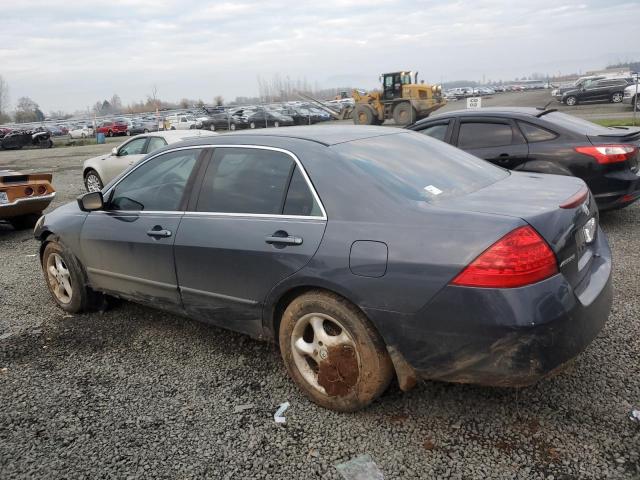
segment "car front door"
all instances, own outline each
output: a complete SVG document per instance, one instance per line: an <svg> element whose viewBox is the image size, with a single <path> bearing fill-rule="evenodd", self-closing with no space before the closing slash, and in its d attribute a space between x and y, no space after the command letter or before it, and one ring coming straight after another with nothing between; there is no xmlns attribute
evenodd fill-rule
<svg viewBox="0 0 640 480"><path fill-rule="evenodd" d="M593 101L605 99L607 97L608 87L605 80L597 80L595 81L587 81L582 92L580 93L579 97L581 101Z"/></svg>
<svg viewBox="0 0 640 480"><path fill-rule="evenodd" d="M187 193L204 150L200 148L188 148L164 153L141 164L130 172L105 194L105 210L91 212L84 223L81 232L82 253L90 283L93 288L137 301L149 303L169 309L181 310L180 296L178 292L173 255L173 244L184 209Z"/></svg>
<svg viewBox="0 0 640 480"><path fill-rule="evenodd" d="M513 121L505 119L486 117L462 117L457 126L457 138L454 144L459 148L504 168L513 169L526 163L528 155L528 146L522 134Z"/></svg>
<svg viewBox="0 0 640 480"><path fill-rule="evenodd" d="M103 184L106 184L121 173L131 165L137 161L144 157L145 148L147 141L147 137L137 137L125 143L117 149L117 153L103 158L101 162L103 164L101 169Z"/></svg>
<svg viewBox="0 0 640 480"><path fill-rule="evenodd" d="M282 280L304 267L316 252L325 230L326 215L301 165L293 155L282 150L254 147L216 147L202 179L199 195L193 198L179 228L175 244L175 258L178 281L185 309L192 316L223 327L257 336L262 333L261 313L264 300L271 289Z"/></svg>

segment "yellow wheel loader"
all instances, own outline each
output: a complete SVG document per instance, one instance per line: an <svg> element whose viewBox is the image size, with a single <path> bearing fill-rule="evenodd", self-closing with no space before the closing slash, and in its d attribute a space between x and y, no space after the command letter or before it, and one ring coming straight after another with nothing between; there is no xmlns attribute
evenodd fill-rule
<svg viewBox="0 0 640 480"><path fill-rule="evenodd" d="M355 124L366 125L378 125L389 119L393 119L397 125L407 125L426 117L432 112L445 105L446 101L442 95L442 89L440 85L430 85L417 82L417 72L394 72L381 75L383 90L379 91L365 92L353 91L353 97L355 102L353 118Z"/></svg>

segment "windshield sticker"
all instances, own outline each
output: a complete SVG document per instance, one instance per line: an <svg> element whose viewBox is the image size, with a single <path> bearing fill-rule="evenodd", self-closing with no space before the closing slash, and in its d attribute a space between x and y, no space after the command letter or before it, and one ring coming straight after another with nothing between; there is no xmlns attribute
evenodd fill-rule
<svg viewBox="0 0 640 480"><path fill-rule="evenodd" d="M433 195L438 195L442 193L442 190L432 185L427 185L429 186L424 187L424 190Z"/></svg>

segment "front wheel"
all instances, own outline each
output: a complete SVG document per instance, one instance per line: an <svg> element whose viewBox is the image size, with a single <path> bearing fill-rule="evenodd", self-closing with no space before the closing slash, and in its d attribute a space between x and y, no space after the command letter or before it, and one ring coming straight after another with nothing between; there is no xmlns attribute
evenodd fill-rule
<svg viewBox="0 0 640 480"><path fill-rule="evenodd" d="M621 103L623 100L623 93L619 92L615 92L611 97L611 102L614 103Z"/></svg>
<svg viewBox="0 0 640 480"><path fill-rule="evenodd" d="M277 121L274 122L274 127L277 128L280 126L279 122Z"/></svg>
<svg viewBox="0 0 640 480"><path fill-rule="evenodd" d="M383 341L366 317L358 308L340 296L322 291L311 291L295 299L285 310L279 327L279 340L281 353L289 374L305 394L314 402L326 408L345 412L358 410L368 405L385 391L393 377L394 370Z"/></svg>
<svg viewBox="0 0 640 480"><path fill-rule="evenodd" d="M578 102L577 103L577 98L574 96L570 96L565 99L565 104L569 106L575 106Z"/></svg>
<svg viewBox="0 0 640 480"><path fill-rule="evenodd" d="M88 310L97 303L97 295L88 288L85 275L77 259L69 252L64 249L61 244L55 241L51 241L46 244L42 258L42 268L48 288L55 302L62 310L72 313L77 313Z"/></svg>
<svg viewBox="0 0 640 480"><path fill-rule="evenodd" d="M256 127L256 126L255 122L251 122L249 126L250 126L251 129L255 129Z"/></svg>
<svg viewBox="0 0 640 480"><path fill-rule="evenodd" d="M229 128L230 128L231 131L235 131L236 130L236 126L235 123L231 123Z"/></svg>
<svg viewBox="0 0 640 480"><path fill-rule="evenodd" d="M108 137L113 137L113 133L110 129L108 132Z"/></svg>
<svg viewBox="0 0 640 480"><path fill-rule="evenodd" d="M209 129L211 131L215 131L215 126L212 122L212 124L210 124Z"/></svg>
<svg viewBox="0 0 640 480"><path fill-rule="evenodd" d="M91 169L85 174L84 181L87 192L94 192L102 190L103 186L103 183L99 175L95 170Z"/></svg>

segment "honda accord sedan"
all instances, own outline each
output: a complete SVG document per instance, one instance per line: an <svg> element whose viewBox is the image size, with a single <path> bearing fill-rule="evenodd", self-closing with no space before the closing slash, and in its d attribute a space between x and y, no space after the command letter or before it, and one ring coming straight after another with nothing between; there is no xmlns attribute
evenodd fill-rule
<svg viewBox="0 0 640 480"><path fill-rule="evenodd" d="M640 198L640 175L639 162L640 128L608 128L553 110L516 107L495 107L481 109L452 111L427 118L407 127L459 147L468 152L502 167L515 170L576 176L583 179L590 188L601 211L626 207Z"/></svg>
<svg viewBox="0 0 640 480"><path fill-rule="evenodd" d="M596 203L582 180L573 177L513 172L492 165L451 146L415 132L380 127L319 126L242 132L190 139L151 153L98 192L91 192L41 218L35 228L46 283L59 308L74 313L97 307L109 296L120 297L278 343L289 375L315 403L344 412L362 408L383 393L395 375L402 390L409 390L419 378L500 386L526 386L552 373L587 347L605 324L611 305L611 256L606 236L599 227Z"/></svg>

